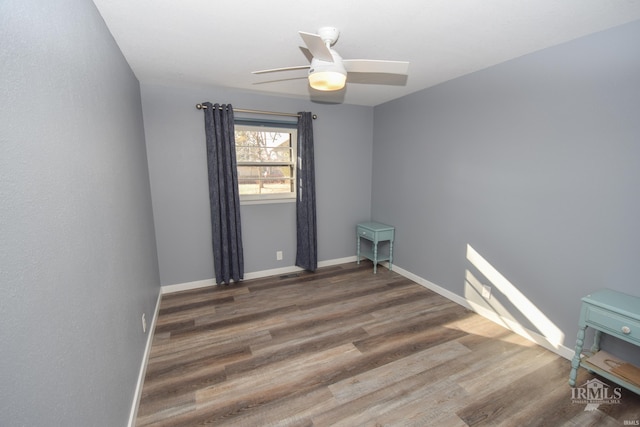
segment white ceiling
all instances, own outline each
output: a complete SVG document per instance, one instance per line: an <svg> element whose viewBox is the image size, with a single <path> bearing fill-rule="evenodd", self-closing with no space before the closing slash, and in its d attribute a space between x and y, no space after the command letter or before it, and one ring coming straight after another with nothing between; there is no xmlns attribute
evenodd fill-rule
<svg viewBox="0 0 640 427"><path fill-rule="evenodd" d="M525 54L632 21L640 19L640 0L321 0L93 0L138 79L144 83L220 86L323 101L373 106ZM348 83L346 89L337 93L320 93L309 88L304 70L258 75L250 74L256 70L308 64L298 30L315 33L320 26L337 26L342 33L334 48L344 59L377 59L410 61L409 78L394 85Z"/></svg>

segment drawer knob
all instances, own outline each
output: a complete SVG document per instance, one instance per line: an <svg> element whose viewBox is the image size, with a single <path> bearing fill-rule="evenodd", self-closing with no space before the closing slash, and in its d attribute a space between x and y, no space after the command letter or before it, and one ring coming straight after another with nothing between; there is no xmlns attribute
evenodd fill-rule
<svg viewBox="0 0 640 427"><path fill-rule="evenodd" d="M630 334L631 330L630 327L626 326L623 326L621 329L621 331L625 334Z"/></svg>

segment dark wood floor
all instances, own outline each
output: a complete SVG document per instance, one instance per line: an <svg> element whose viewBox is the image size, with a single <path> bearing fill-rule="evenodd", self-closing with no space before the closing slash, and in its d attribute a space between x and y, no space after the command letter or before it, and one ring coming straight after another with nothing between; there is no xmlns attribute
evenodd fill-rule
<svg viewBox="0 0 640 427"><path fill-rule="evenodd" d="M612 426L640 420L640 397L624 389L620 404L600 405L595 411L585 411L585 405L572 403L568 379L570 362L524 339L397 274L382 268L373 276L370 262L321 268L315 274L305 273L246 281L239 284L181 292L163 296L137 417L137 426L190 426L201 425L268 426L463 426L489 425L522 426ZM577 385L593 377L581 368Z"/></svg>

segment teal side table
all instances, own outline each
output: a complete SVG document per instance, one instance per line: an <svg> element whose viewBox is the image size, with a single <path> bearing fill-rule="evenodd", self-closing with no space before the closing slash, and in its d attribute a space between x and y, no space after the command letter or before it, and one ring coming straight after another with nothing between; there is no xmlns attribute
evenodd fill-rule
<svg viewBox="0 0 640 427"><path fill-rule="evenodd" d="M393 226L375 222L364 222L357 225L356 231L357 237L357 264L359 264L361 255L373 262L373 273L377 274L377 263L384 261L389 261L389 270L392 271L393 253L393 248L395 229ZM378 242L389 241L389 254L380 255L378 251ZM372 251L361 251L361 237L372 242Z"/></svg>
<svg viewBox="0 0 640 427"><path fill-rule="evenodd" d="M569 384L572 388L575 384L578 368L582 367L614 382L640 395L640 386L624 379L589 363L587 358L582 359L581 354L583 349L586 327L595 329L594 343L591 348L591 353L596 354L600 349L601 333L611 335L640 347L640 298L611 290L605 289L593 293L583 298L582 303L574 358L572 360Z"/></svg>

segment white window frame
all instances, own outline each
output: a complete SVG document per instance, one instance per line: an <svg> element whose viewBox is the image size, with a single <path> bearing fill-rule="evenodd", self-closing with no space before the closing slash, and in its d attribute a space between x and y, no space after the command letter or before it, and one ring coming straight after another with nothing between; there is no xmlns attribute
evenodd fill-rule
<svg viewBox="0 0 640 427"><path fill-rule="evenodd" d="M287 193L257 194L240 194L240 200L241 204L287 203L296 202L296 186L297 172L297 129L294 127L286 127L282 125L256 122L256 124L236 123L234 126L235 130L277 132L290 134L290 145L291 159L289 163L280 162L259 162L258 165L273 166L281 166L286 165L290 167L292 172L291 180L292 184L292 191ZM237 159L238 179L240 180L239 168L243 166L257 166L256 162L242 162Z"/></svg>

